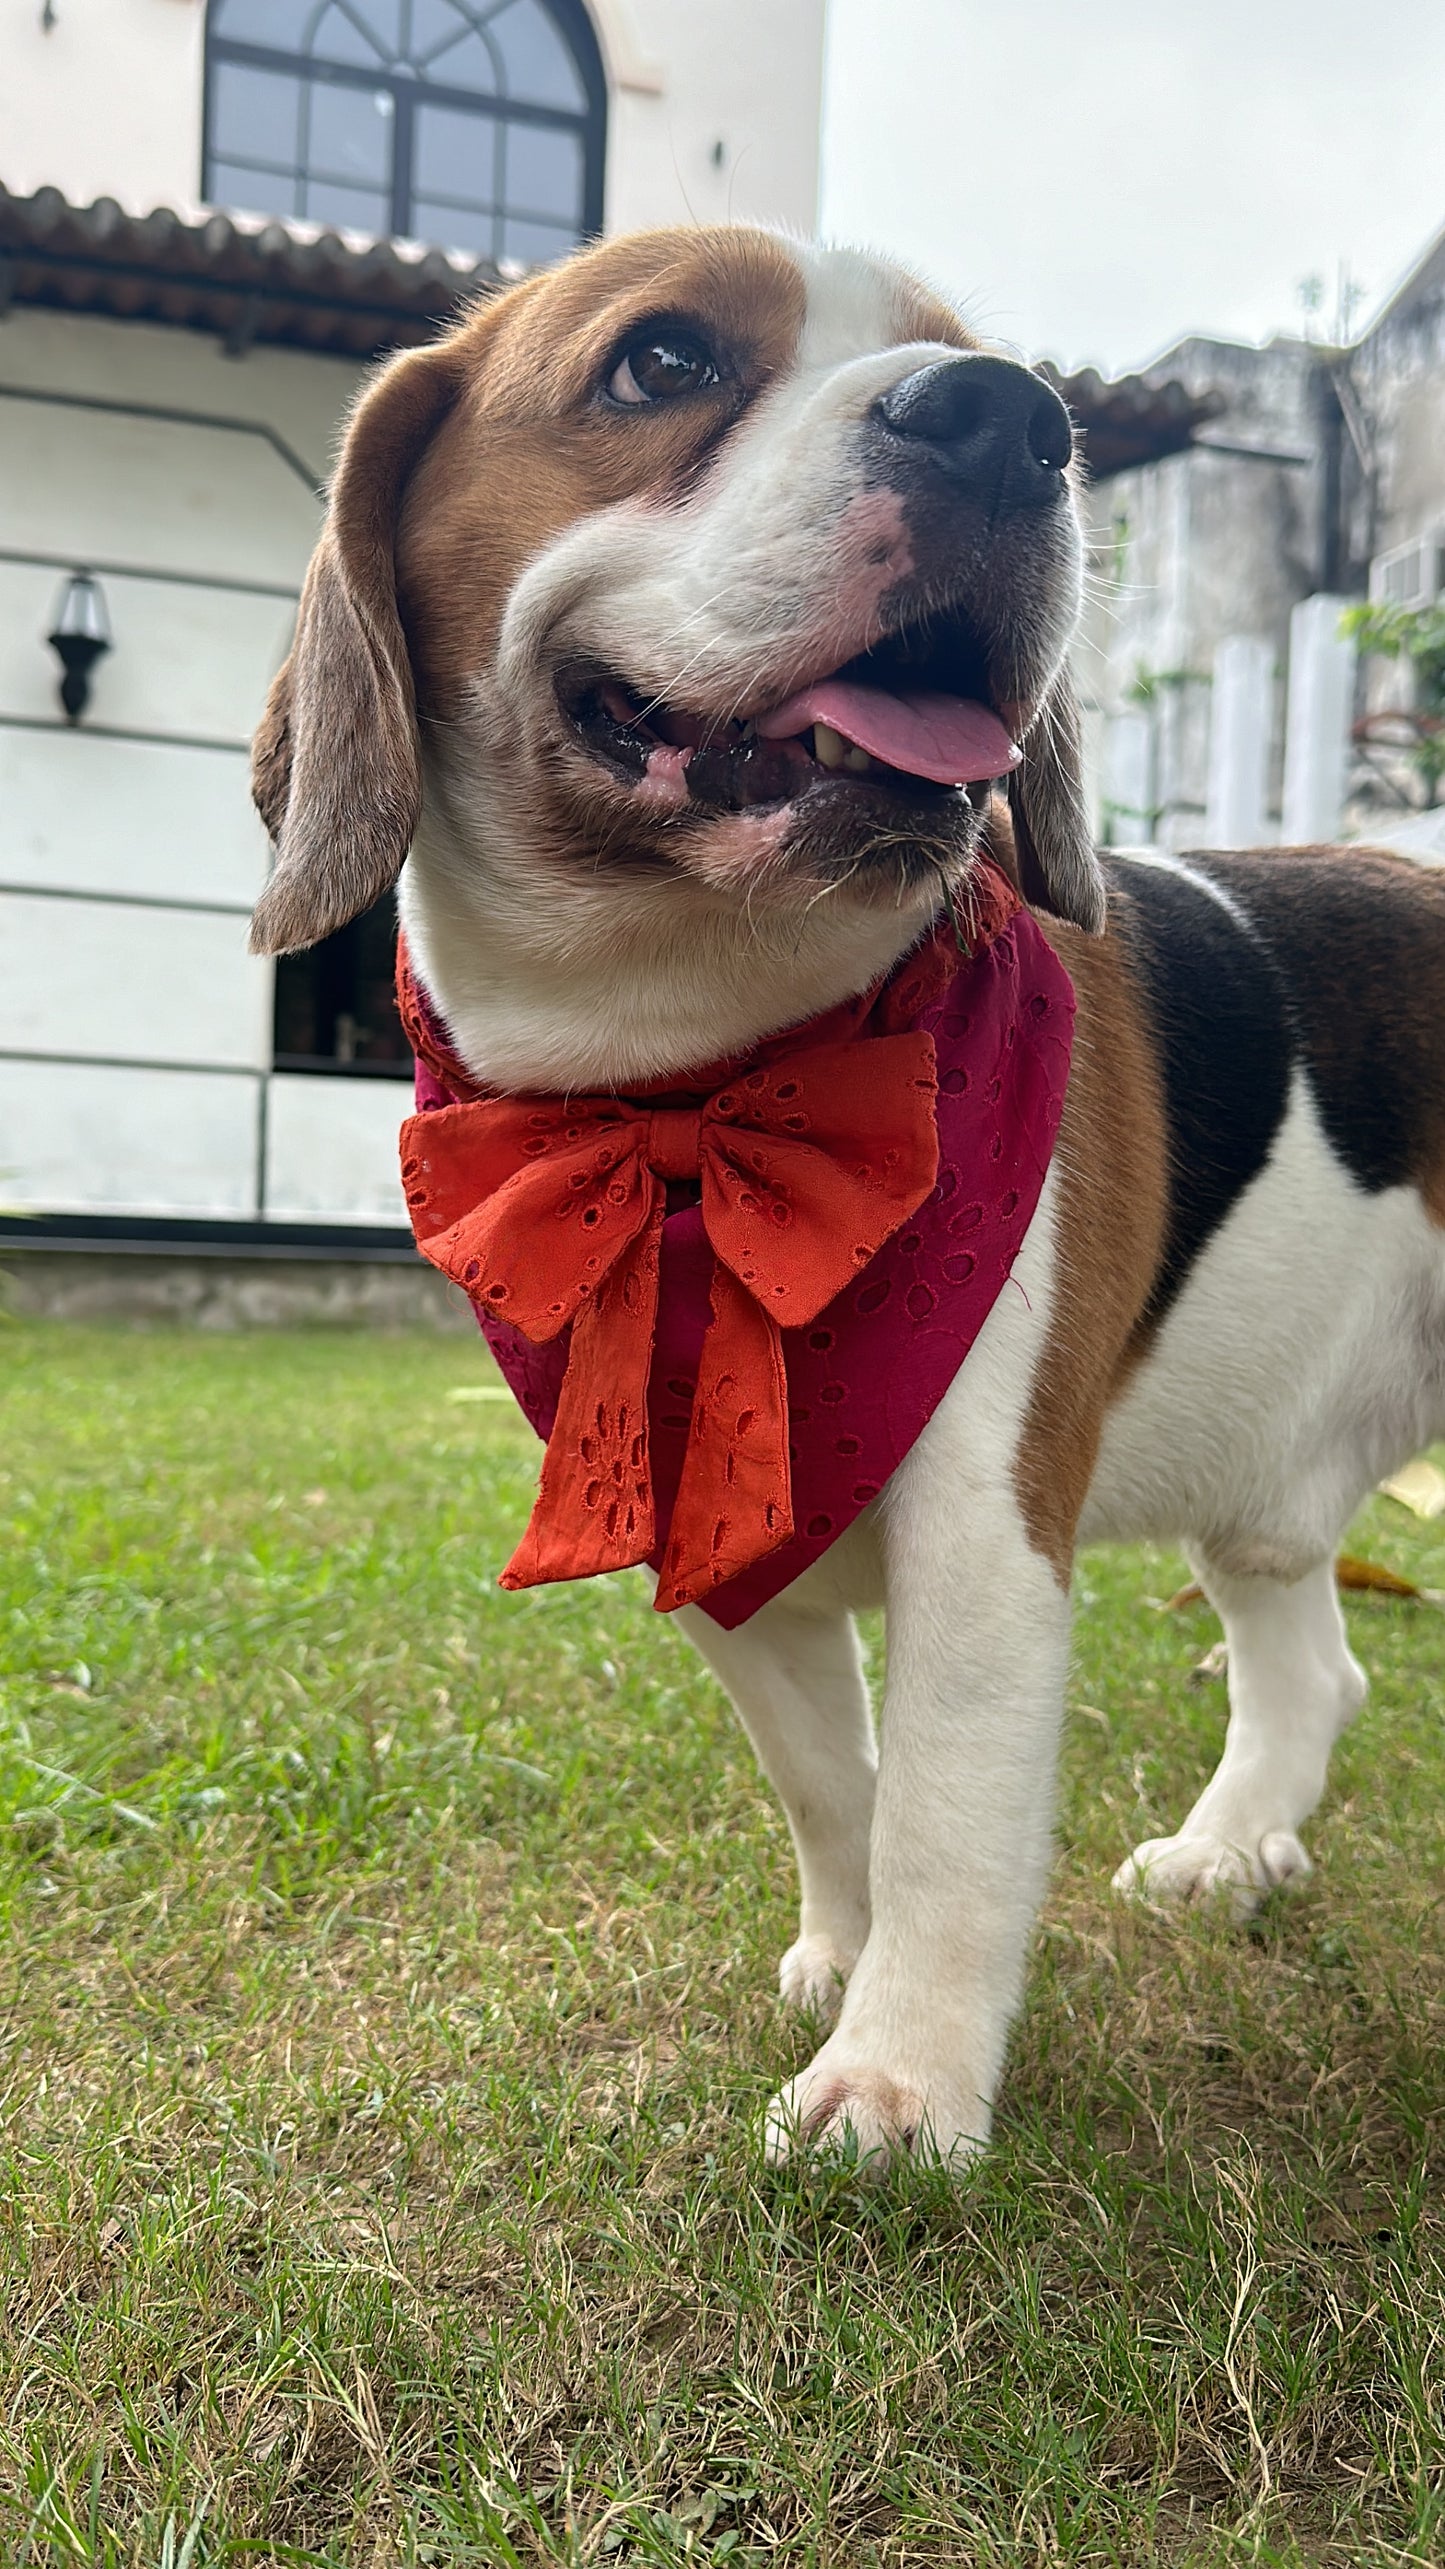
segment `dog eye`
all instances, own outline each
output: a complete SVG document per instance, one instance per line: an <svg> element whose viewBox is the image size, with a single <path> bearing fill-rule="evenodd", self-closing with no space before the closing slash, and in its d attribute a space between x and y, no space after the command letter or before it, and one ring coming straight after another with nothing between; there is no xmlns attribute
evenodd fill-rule
<svg viewBox="0 0 1445 2569"><path fill-rule="evenodd" d="M684 331L654 326L636 335L626 346L605 388L611 401L624 406L643 406L714 387L721 381L721 369L703 340Z"/></svg>

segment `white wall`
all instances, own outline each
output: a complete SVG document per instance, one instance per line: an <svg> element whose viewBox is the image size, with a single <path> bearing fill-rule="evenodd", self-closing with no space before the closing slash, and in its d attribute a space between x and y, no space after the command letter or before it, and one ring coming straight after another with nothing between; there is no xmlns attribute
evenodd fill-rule
<svg viewBox="0 0 1445 2569"><path fill-rule="evenodd" d="M250 421L275 433L302 467L299 489L321 484L329 470L343 412L364 371L354 359L282 347L255 345L240 359L229 357L220 339L203 333L92 316L83 319L50 310L14 307L0 324L0 381L83 398L97 397L192 410L226 419Z"/></svg>
<svg viewBox="0 0 1445 2569"><path fill-rule="evenodd" d="M270 973L245 951L244 922L231 916L166 906L0 892L0 1020L6 1051L34 1056L107 1059L260 1070L270 1058Z"/></svg>
<svg viewBox="0 0 1445 2569"><path fill-rule="evenodd" d="M811 231L816 219L825 0L590 0L609 81L610 139L605 225L612 231L662 223L757 218ZM77 204L108 194L134 213L163 203L191 216L199 210L204 14L202 0L60 0L51 32L42 31L39 0L0 0L0 180L18 194L53 184Z"/></svg>
<svg viewBox="0 0 1445 2569"><path fill-rule="evenodd" d="M44 720L25 727L0 725L0 867L11 889L126 896L139 901L222 906L243 919L250 912L265 880L268 859L265 835L245 789L245 752L168 741L117 739L82 728L57 737L51 700ZM35 636L23 637L33 653Z"/></svg>
<svg viewBox="0 0 1445 2569"><path fill-rule="evenodd" d="M265 1200L268 1218L303 1222L339 1221L406 1226L408 1218L400 1181L398 1131L411 1106L410 1088L389 1078L278 1074L269 1081Z"/></svg>
<svg viewBox="0 0 1445 2569"><path fill-rule="evenodd" d="M136 214L164 203L184 212L195 210L199 183L203 26L202 0L58 0L54 26L46 33L37 0L0 0L0 178L14 193L27 194L51 184L80 205L107 194Z"/></svg>
<svg viewBox="0 0 1445 2569"><path fill-rule="evenodd" d="M605 56L641 75L623 85L613 76L605 228L614 233L661 223L764 221L811 234L816 229L825 0L624 0L591 0ZM628 49L608 41L614 26L631 31Z"/></svg>
<svg viewBox="0 0 1445 2569"><path fill-rule="evenodd" d="M261 1203L274 972L245 953L246 917L266 874L267 848L248 791L248 744L268 683L288 644L295 599L322 514L315 487L358 370L348 362L261 349L234 363L207 336L19 309L0 326L0 1131L0 1201L44 1211L255 1216ZM66 724L57 700L58 667L45 639L67 570L85 563L102 577L114 638L80 725ZM372 1191L382 1194L394 1154L379 1153Z"/></svg>
<svg viewBox="0 0 1445 2569"><path fill-rule="evenodd" d="M0 1130L3 1134L3 1197L7 1207L67 1212L249 1218L257 1200L258 1088L255 1078L241 1075L6 1059L0 1054Z"/></svg>

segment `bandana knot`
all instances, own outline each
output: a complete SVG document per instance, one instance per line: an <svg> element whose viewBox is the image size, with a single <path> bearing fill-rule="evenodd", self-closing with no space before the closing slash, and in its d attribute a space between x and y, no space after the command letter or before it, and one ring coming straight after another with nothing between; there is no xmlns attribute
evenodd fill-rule
<svg viewBox="0 0 1445 2569"><path fill-rule="evenodd" d="M688 1181L700 1177L701 1110L664 1108L653 1111L650 1117L646 1150L647 1161L654 1174L663 1180Z"/></svg>
<svg viewBox="0 0 1445 2569"><path fill-rule="evenodd" d="M655 1551L658 1533L649 1454L647 1395L656 1328L660 1251L669 1182L695 1181L716 1266L680 1487L666 1543L658 1602L663 1609L694 1601L788 1541L794 1532L785 1369L779 1331L812 1322L932 1192L938 1169L934 1040L916 1031L835 1044L807 1044L685 1106L598 1096L560 1100L479 1098L412 1117L402 1136L403 1181L420 1249L480 1307L541 1344L572 1328L567 1368L531 1521L501 1583L512 1588L636 1565Z"/></svg>

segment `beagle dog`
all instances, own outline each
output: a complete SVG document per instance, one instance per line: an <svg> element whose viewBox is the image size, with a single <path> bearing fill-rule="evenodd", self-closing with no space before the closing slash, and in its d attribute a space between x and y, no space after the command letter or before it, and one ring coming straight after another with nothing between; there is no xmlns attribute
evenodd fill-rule
<svg viewBox="0 0 1445 2569"><path fill-rule="evenodd" d="M799 1934L780 1964L783 1996L833 2027L769 2112L771 2155L852 2137L864 2157L920 2146L963 2158L984 2141L1047 1874L1076 1545L1147 1537L1183 1541L1228 1637L1230 1720L1221 1765L1177 1833L1134 1848L1116 1887L1172 1902L1220 1889L1240 1913L1309 1863L1299 1833L1322 1792L1332 1741L1364 1699L1331 1574L1336 1538L1373 1482L1445 1427L1445 884L1383 854L1302 850L1176 858L1096 854L1087 827L1066 655L1078 614L1082 542L1069 416L1043 379L985 349L947 305L888 262L737 227L611 240L482 303L437 343L385 364L352 415L294 638L255 743L255 795L277 851L252 942L272 954L322 939L397 883L411 959L470 1077L498 1095L620 1091L749 1049L874 985L924 940L986 859L1012 874L1074 982L1073 1064L1051 1166L1011 1274L946 1395L877 1498L801 1578L731 1631L691 1604L678 1617L724 1683L788 1814L802 1880ZM888 1698L877 1747L852 1615L878 1603L888 1611ZM942 783L907 746L918 692L943 710L953 761Z"/></svg>

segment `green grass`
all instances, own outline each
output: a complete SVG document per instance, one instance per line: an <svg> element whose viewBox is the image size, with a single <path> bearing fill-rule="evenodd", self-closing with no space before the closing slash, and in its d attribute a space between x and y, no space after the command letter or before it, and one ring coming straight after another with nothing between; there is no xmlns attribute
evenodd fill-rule
<svg viewBox="0 0 1445 2569"><path fill-rule="evenodd" d="M1224 1688L1189 1676L1215 1632L1208 1612L1159 1613L1183 1570L1161 1552L1094 1554L1085 1562L1057 1865L991 2155L967 2190L909 2168L876 2189L760 2170L759 2109L807 2048L771 1995L795 1897L787 1835L718 1690L632 1581L506 1598L493 1583L530 1503L537 1448L508 1406L448 1401L484 1364L466 1341L169 1336L11 1328L0 1339L0 1512L7 1519L0 1699L0 2554L7 2563L796 2563L851 2569L930 2563L1436 2563L1445 2557L1442 2481L1442 1617L1366 1600L1351 1621L1376 1686L1310 1834L1321 1870L1243 1935L1207 1913L1174 1924L1118 1912L1106 1880L1135 1839L1178 1822L1218 1750ZM1445 1588L1445 1534L1377 1501L1354 1545Z"/></svg>

